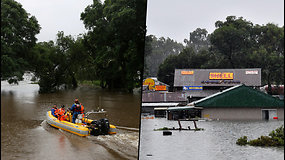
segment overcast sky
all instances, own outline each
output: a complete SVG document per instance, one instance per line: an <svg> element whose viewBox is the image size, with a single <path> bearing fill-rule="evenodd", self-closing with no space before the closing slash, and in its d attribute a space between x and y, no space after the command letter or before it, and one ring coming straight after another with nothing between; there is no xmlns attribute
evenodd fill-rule
<svg viewBox="0 0 285 160"><path fill-rule="evenodd" d="M254 24L265 25L270 22L276 24L280 27L284 26L284 0L148 0L147 13L147 35L153 34L157 37L168 37L177 41L178 42L183 42L184 39L189 39L189 33L193 31L197 28L204 28L209 32L207 33L212 33L215 29L215 22L219 20L221 21L225 21L227 16L232 15L238 17L242 17L248 21L250 21Z"/></svg>
<svg viewBox="0 0 285 160"><path fill-rule="evenodd" d="M92 4L94 0L15 0L20 3L27 12L36 17L41 27L40 33L37 35L38 41L44 41L55 40L58 31L64 31L65 35L69 35L76 36L87 31L84 27L83 21L80 20L80 15L88 5Z"/></svg>
<svg viewBox="0 0 285 160"><path fill-rule="evenodd" d="M147 13L147 35L152 34L158 37L168 37L182 43L185 38L189 39L189 33L193 31L197 28L205 28L210 34L215 30L214 23L219 20L224 21L227 16L232 15L239 17L243 17L254 24L266 24L270 22L277 24L281 27L284 25L284 0L148 0ZM44 41L55 40L58 31L64 31L65 35L70 35L75 36L86 32L83 23L80 19L80 15L88 5L92 4L93 0L15 0L23 5L23 7L27 12L36 17L42 29L41 30L37 37L39 41Z"/></svg>

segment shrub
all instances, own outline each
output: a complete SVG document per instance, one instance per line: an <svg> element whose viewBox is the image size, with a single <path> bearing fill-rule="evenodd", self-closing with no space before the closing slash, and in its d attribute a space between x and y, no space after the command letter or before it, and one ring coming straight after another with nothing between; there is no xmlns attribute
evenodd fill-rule
<svg viewBox="0 0 285 160"><path fill-rule="evenodd" d="M247 142L247 137L245 136L241 137L237 140L236 144L240 145L244 145L248 144L252 146L284 146L284 129L283 124L282 126L272 131L269 135L270 136L262 136L256 139L251 140Z"/></svg>
<svg viewBox="0 0 285 160"><path fill-rule="evenodd" d="M248 144L247 140L247 136L242 136L244 137L240 137L237 141L236 144L240 145L244 145Z"/></svg>

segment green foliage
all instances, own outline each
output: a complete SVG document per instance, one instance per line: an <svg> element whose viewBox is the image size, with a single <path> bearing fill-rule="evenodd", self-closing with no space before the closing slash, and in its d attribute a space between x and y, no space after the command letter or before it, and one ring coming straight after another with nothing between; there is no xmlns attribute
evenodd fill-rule
<svg viewBox="0 0 285 160"><path fill-rule="evenodd" d="M177 55L183 50L184 46L180 43L176 42L169 38L165 39L166 38L162 37L158 39L154 36L152 35L150 35L146 37L145 44L145 51L144 70L144 78L152 76L156 77L158 72L159 66L169 55Z"/></svg>
<svg viewBox="0 0 285 160"><path fill-rule="evenodd" d="M99 1L93 1L93 4L88 6L81 15L81 19L83 21L88 32L84 38L84 45L87 47L90 54L91 62L95 69L90 77L95 77L101 81L101 86L111 88L125 88L131 91L136 85L140 81L139 77L142 72L143 66L142 62L143 60L143 53L145 26L145 11L146 3L145 1L125 0L113 1L115 0L107 0L102 3Z"/></svg>
<svg viewBox="0 0 285 160"><path fill-rule="evenodd" d="M197 28L195 31L191 32L190 33L189 40L185 39L184 38L184 43L185 41L187 47L189 47L193 48L196 53L202 50L207 50L209 48L210 44L210 35L209 37L208 33L206 29Z"/></svg>
<svg viewBox="0 0 285 160"><path fill-rule="evenodd" d="M64 32L58 32L56 41L36 43L35 35L39 32L40 28L35 17L31 16L23 9L21 5L13 0L2 0L1 6L1 79L10 79L8 83L15 83L22 78L23 73L28 70L34 72L37 78L39 78L40 92L54 92L61 88L73 88L77 87L79 81L87 80L94 81L99 80L101 87L116 88L123 88L131 91L135 87L141 87L140 78L143 67L143 56L145 29L146 1L126 0L107 0L102 3L98 0L93 1L93 5L88 6L80 16L89 32L88 33L75 39L69 35L65 37Z"/></svg>
<svg viewBox="0 0 285 160"><path fill-rule="evenodd" d="M246 52L249 48L250 43L251 44L250 36L251 36L250 32L252 29L253 25L251 22L244 20L242 17L238 18L234 17L236 16L228 16L225 22L217 21L216 24L217 29L212 33L210 39L212 46L212 50L216 52L220 52L227 61L225 68L240 68L245 67L245 64L244 64L246 56L245 57Z"/></svg>
<svg viewBox="0 0 285 160"><path fill-rule="evenodd" d="M80 81L79 84L91 86L100 86L100 81L96 80L98 81L94 81L84 80L85 81Z"/></svg>
<svg viewBox="0 0 285 160"><path fill-rule="evenodd" d="M244 145L248 144L247 140L247 136L242 136L244 137L240 137L237 141L236 144L240 145Z"/></svg>
<svg viewBox="0 0 285 160"><path fill-rule="evenodd" d="M247 142L247 136L241 137L237 140L236 144L240 145L244 145L248 144L252 146L267 146L265 147L272 146L284 146L284 129L283 124L282 126L272 131L269 135L270 136L262 136L256 139L251 140Z"/></svg>
<svg viewBox="0 0 285 160"><path fill-rule="evenodd" d="M22 7L22 5L17 2L13 0L2 0L1 3L1 80L8 80L9 83L16 83L20 80L22 80L23 73L30 68L29 64L29 60L28 58L30 50L35 44L37 39L36 39L35 35L39 33L40 27L35 17L26 12Z"/></svg>
<svg viewBox="0 0 285 160"><path fill-rule="evenodd" d="M210 38L212 46L211 51L216 54L220 54L220 58L225 60L221 61L223 68L262 68L262 83L271 85L272 83L279 84L284 84L284 27L281 28L274 24L269 23L263 26L257 25L254 26L250 21L245 20L241 17L237 18L234 16L228 16L225 22L217 21L216 24L217 29L212 33Z"/></svg>
<svg viewBox="0 0 285 160"><path fill-rule="evenodd" d="M42 42L37 44L33 49L31 59L31 63L33 66L35 74L39 79L40 91L41 93L46 92L54 92L62 88L76 88L78 84L77 81L79 74L82 69L83 65L86 60L86 57L88 57L82 44L82 38L78 36L77 40L70 36L65 36L63 32L58 32L56 42L51 41L49 42Z"/></svg>
<svg viewBox="0 0 285 160"><path fill-rule="evenodd" d="M238 18L234 16L228 16L224 22L218 21L215 23L216 29L212 34L208 35L206 30L198 28L194 31L190 33L189 41L185 39L186 48L177 55L172 54L159 66L158 77L159 80L171 85L173 84L174 76L174 69L193 68L201 69L206 68L262 68L262 85L268 84L270 89L270 84L284 84L284 27L278 27L277 25L269 23L265 25L253 25L252 22L246 20L241 17ZM193 48L194 52L190 52L189 48ZM210 45L210 49L206 47Z"/></svg>
<svg viewBox="0 0 285 160"><path fill-rule="evenodd" d="M249 55L248 56L249 66L252 67L258 67L262 68L262 79L264 84L266 84L270 85L275 83L276 84L284 84L284 27L281 28L273 24L266 24L268 25L262 26L256 25L254 28L255 37L257 37Z"/></svg>
<svg viewBox="0 0 285 160"><path fill-rule="evenodd" d="M192 68L192 69L197 68L208 68L210 64L209 64L205 62L209 62L211 57L210 53L206 50L202 50L197 53L191 48L186 48L178 55L171 55L168 57L166 59L159 67L158 75L158 79L163 82L170 85L171 86L173 86L174 80L174 73L175 69Z"/></svg>
<svg viewBox="0 0 285 160"><path fill-rule="evenodd" d="M273 146L275 145L271 138L267 136L262 136L257 139L251 140L247 143L250 145L255 146Z"/></svg>
<svg viewBox="0 0 285 160"><path fill-rule="evenodd" d="M162 128L154 129L154 131L169 130L169 128L168 127L164 127Z"/></svg>
<svg viewBox="0 0 285 160"><path fill-rule="evenodd" d="M276 145L280 146L284 146L284 127L282 124L282 126L272 131L269 135Z"/></svg>

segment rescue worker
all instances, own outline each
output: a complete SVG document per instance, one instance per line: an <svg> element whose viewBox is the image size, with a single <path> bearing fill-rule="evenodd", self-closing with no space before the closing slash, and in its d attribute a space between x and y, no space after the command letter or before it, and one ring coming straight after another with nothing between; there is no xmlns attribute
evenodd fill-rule
<svg viewBox="0 0 285 160"><path fill-rule="evenodd" d="M83 116L85 116L84 113L84 108L82 104L80 102L81 108L81 110L82 118L86 118ZM83 120L83 119L82 119L83 123L84 124L88 124L84 121Z"/></svg>
<svg viewBox="0 0 285 160"><path fill-rule="evenodd" d="M72 122L72 116L70 110L69 112L69 107L66 112L65 117L66 121L71 122Z"/></svg>
<svg viewBox="0 0 285 160"><path fill-rule="evenodd" d="M67 120L66 119L65 111L65 107L63 104L60 109L58 111L58 120L63 121Z"/></svg>
<svg viewBox="0 0 285 160"><path fill-rule="evenodd" d="M81 110L82 117L84 117L84 108L82 104L80 102Z"/></svg>
<svg viewBox="0 0 285 160"><path fill-rule="evenodd" d="M57 118L58 118L58 112L57 105L55 103L51 110L52 115Z"/></svg>
<svg viewBox="0 0 285 160"><path fill-rule="evenodd" d="M75 99L75 102L70 109L72 112L73 110L72 123L75 123L75 121L77 117L78 114L81 114L81 106L78 100L79 99Z"/></svg>

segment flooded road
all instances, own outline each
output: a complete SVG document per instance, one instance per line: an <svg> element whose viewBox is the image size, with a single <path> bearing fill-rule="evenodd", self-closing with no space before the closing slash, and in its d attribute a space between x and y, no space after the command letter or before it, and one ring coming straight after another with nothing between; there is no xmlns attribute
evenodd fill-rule
<svg viewBox="0 0 285 160"><path fill-rule="evenodd" d="M63 91L57 93L45 94L38 94L39 85L31 84L27 81L18 83L20 85L10 85L2 80L1 85L1 158L6 159L36 160L37 159L59 159L63 160L78 159L90 160L97 159L107 160L116 159L137 159L138 153L138 139L140 96L140 93L131 94L120 92L116 92L106 91L99 88L80 87L75 90ZM93 137L81 137L49 126L45 121L46 112L51 109L52 104L63 105L70 108L75 98L78 98L83 105L86 111L97 110L98 107L107 111L109 121L116 126L130 128L138 131L130 131L122 129L118 129L117 135L112 135Z"/></svg>
<svg viewBox="0 0 285 160"><path fill-rule="evenodd" d="M263 135L268 135L273 130L285 124L283 120L269 121L201 121L197 122L197 127L206 129L203 131L172 131L172 136L163 136L163 131L152 131L155 129L166 127L172 127L179 128L177 121L170 121L163 118L146 119L142 117L141 126L139 160L152 160L175 159L188 160L186 159L201 160L259 160L284 160L284 147L279 148L277 147L264 147L242 146L236 145L236 140L242 136L247 136L249 140L255 139ZM193 122L182 121L181 123L183 128L187 128L187 126L194 128Z"/></svg>

